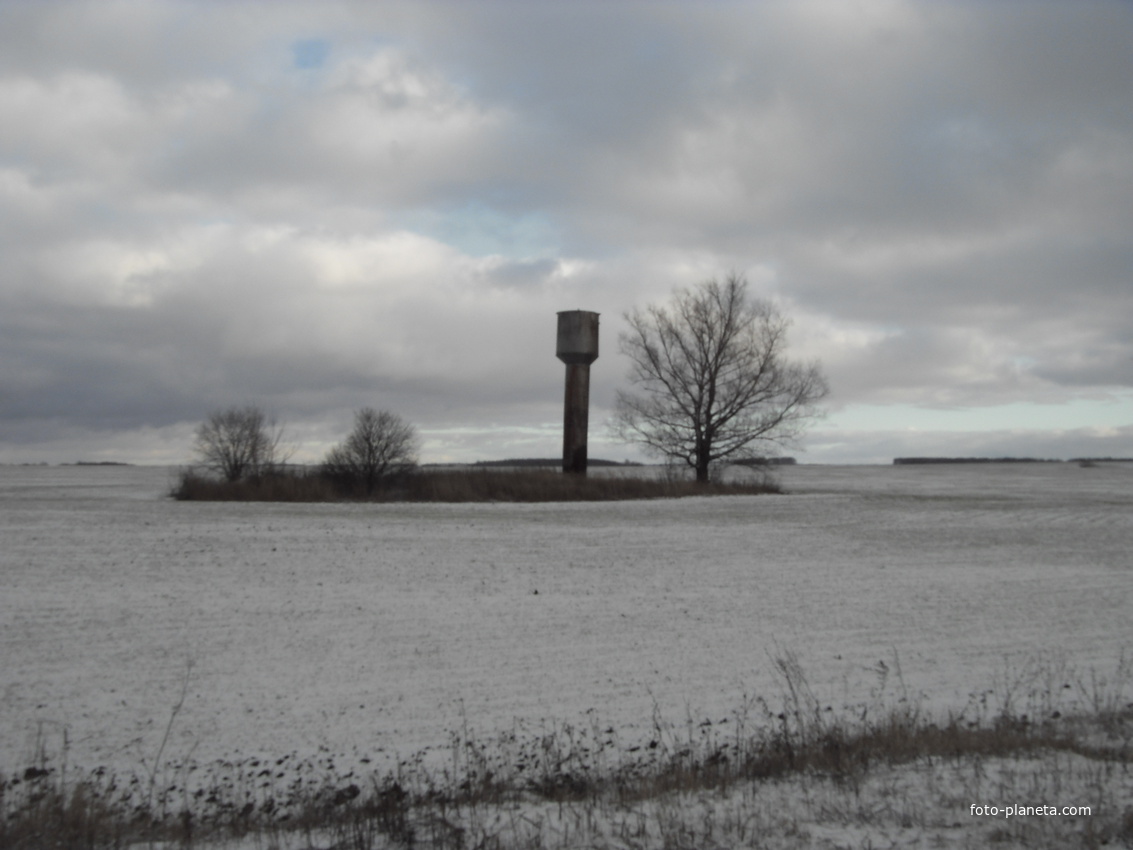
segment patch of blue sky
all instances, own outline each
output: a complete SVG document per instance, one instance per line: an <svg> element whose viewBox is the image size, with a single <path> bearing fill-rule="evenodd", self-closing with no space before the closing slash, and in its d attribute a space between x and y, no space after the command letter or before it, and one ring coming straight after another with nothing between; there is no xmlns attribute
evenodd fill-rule
<svg viewBox="0 0 1133 850"><path fill-rule="evenodd" d="M556 257L560 253L561 235L558 228L549 217L541 213L510 214L480 203L471 203L456 207L413 211L399 217L398 225L445 243L471 256L499 256L514 260L529 260Z"/></svg>
<svg viewBox="0 0 1133 850"><path fill-rule="evenodd" d="M832 414L821 423L824 429L860 431L881 431L904 430L952 432L1006 430L1070 430L1086 428L1114 428L1133 425L1133 390L1113 390L1107 399L1075 399L1057 403L1017 402L1003 405L954 409L936 409L903 404L885 405L856 404Z"/></svg>
<svg viewBox="0 0 1133 850"><path fill-rule="evenodd" d="M330 54L331 46L327 40L319 38L309 38L294 42L291 46L293 64L297 68L304 70L313 70L321 68L326 62Z"/></svg>

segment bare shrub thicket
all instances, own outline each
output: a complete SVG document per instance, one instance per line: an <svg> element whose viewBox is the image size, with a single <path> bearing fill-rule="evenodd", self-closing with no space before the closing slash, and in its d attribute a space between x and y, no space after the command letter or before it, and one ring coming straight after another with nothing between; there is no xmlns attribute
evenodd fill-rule
<svg viewBox="0 0 1133 850"><path fill-rule="evenodd" d="M719 495L749 495L780 492L780 488L773 479L758 476L741 478L735 481L701 483L682 478L650 478L635 476L567 476L556 471L535 469L500 470L488 469L418 469L389 479L397 486L378 486L367 496L357 478L328 475L324 468L310 469L292 468L269 475L233 482L224 481L183 470L170 494L180 500L223 501L277 501L318 502L357 498L380 501L447 502L527 502L594 501L664 498Z"/></svg>
<svg viewBox="0 0 1133 850"><path fill-rule="evenodd" d="M205 468L231 482L270 473L287 460L282 449L283 429L274 419L268 417L260 407L253 406L233 407L212 412L198 428L195 435L195 451L198 462Z"/></svg>
<svg viewBox="0 0 1133 850"><path fill-rule="evenodd" d="M180 501L328 502L343 499L340 491L318 469L312 470L299 467L290 467L265 474L249 477L236 481L229 481L202 474L191 468L180 470L168 494Z"/></svg>
<svg viewBox="0 0 1133 850"><path fill-rule="evenodd" d="M746 495L779 492L778 485L769 480L703 484L693 481L642 477L634 475L586 476L566 475L550 470L471 470L434 471L414 476L408 481L403 498L413 501L441 501L445 502L490 501L538 502L561 501L593 501L668 498L716 495Z"/></svg>
<svg viewBox="0 0 1133 850"><path fill-rule="evenodd" d="M341 492L371 497L385 481L408 472L416 466L419 441L414 427L396 414L367 407L355 413L353 430L343 442L329 451L323 464L322 471Z"/></svg>

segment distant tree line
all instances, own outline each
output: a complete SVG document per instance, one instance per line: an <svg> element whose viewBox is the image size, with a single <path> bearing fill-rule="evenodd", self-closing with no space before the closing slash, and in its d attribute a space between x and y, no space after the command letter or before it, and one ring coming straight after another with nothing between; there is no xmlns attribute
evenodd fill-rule
<svg viewBox="0 0 1133 850"><path fill-rule="evenodd" d="M1133 458L1125 457L1075 457L1065 461L1055 458L1046 459L1025 457L899 457L893 459L893 465L936 464L969 464L992 463L1060 463L1064 462L1084 464L1133 462Z"/></svg>
<svg viewBox="0 0 1133 850"><path fill-rule="evenodd" d="M893 460L893 465L932 464L968 464L991 463L1056 463L1062 461L1055 459L1042 459L1025 457L1021 458L1013 457L898 457Z"/></svg>

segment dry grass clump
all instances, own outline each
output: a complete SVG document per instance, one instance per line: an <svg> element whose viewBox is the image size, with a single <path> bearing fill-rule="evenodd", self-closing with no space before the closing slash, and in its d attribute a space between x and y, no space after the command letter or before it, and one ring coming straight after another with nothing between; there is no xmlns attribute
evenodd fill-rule
<svg viewBox="0 0 1133 850"><path fill-rule="evenodd" d="M1114 676L1084 680L1047 667L1037 678L1019 675L975 695L965 709L936 722L905 694L898 665L877 670L886 698L836 709L817 698L793 655L773 659L783 687L776 698L747 697L730 717L669 723L655 709L650 731L640 740L623 741L592 712L585 723L532 730L521 726L487 741L461 725L439 762L421 753L389 770L369 773L338 767L330 754L301 760L295 754L205 765L172 762L141 776L119 777L100 769L83 776L57 769L41 747L35 764L0 781L0 848L115 848L147 843L188 847L375 848L760 847L859 846L1058 847L1133 846L1133 705L1126 701L1129 667L1123 660ZM1090 815L1015 819L972 817L971 804L1090 805Z"/></svg>
<svg viewBox="0 0 1133 850"><path fill-rule="evenodd" d="M310 471L302 469L268 473L230 481L187 469L181 471L169 494L177 500L190 501L251 501L314 502L333 501L341 498L333 483L316 471Z"/></svg>
<svg viewBox="0 0 1133 850"><path fill-rule="evenodd" d="M170 493L177 500L325 502L330 501L496 502L535 502L590 501L672 498L691 496L757 494L781 492L779 486L772 479L752 475L749 479L725 483L699 483L689 480L610 475L574 476L543 469L469 469L419 470L385 479L373 494L367 496L357 483L330 476L317 469L289 469L230 482L189 470L182 470Z"/></svg>
<svg viewBox="0 0 1133 850"><path fill-rule="evenodd" d="M568 475L548 470L491 470L469 469L421 472L405 478L400 489L393 490L392 497L412 501L464 502L484 501L517 502L587 501L677 498L690 496L756 494L779 492L779 487L771 481L762 479L731 483L699 483L689 480L610 475L588 476Z"/></svg>

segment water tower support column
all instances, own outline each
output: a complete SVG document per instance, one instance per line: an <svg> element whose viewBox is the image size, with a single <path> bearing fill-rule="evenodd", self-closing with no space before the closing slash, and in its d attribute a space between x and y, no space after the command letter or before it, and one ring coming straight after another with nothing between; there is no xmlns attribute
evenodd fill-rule
<svg viewBox="0 0 1133 850"><path fill-rule="evenodd" d="M558 312L557 357L566 364L563 446L563 472L585 475L587 470L587 443L590 364L598 358L598 313L577 310Z"/></svg>

